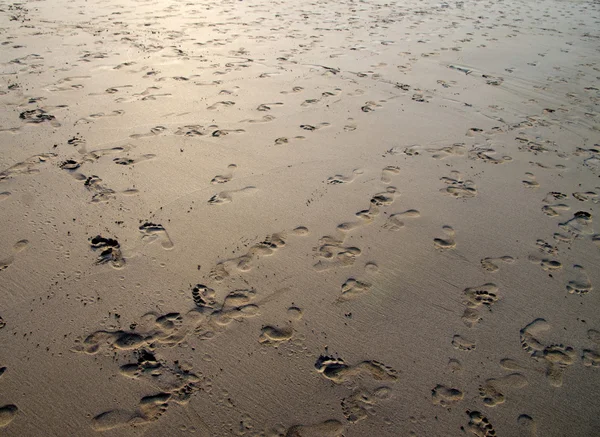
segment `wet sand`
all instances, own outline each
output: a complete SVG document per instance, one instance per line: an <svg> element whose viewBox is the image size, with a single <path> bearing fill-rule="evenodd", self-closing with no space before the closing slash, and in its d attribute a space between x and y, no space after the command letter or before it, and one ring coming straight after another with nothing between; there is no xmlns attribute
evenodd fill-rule
<svg viewBox="0 0 600 437"><path fill-rule="evenodd" d="M43 0L20 3L0 2L0 223L0 434L10 436L381 436L591 436L600 433L600 326L598 285L600 281L600 87L600 3L588 1L407 2L253 1L204 2Z"/></svg>

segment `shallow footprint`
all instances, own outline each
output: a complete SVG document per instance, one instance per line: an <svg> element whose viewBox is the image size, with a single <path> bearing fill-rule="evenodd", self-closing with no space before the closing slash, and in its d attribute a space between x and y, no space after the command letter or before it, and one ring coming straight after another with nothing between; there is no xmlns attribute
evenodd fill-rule
<svg viewBox="0 0 600 437"><path fill-rule="evenodd" d="M526 414L522 414L517 418L517 422L519 429L519 435L522 436L537 437L537 426L533 418Z"/></svg>
<svg viewBox="0 0 600 437"><path fill-rule="evenodd" d="M420 217L420 211L412 209L401 213L397 213L390 215L389 219L382 227L391 231L398 231L405 226L403 219L408 218L413 219L411 218L416 218Z"/></svg>
<svg viewBox="0 0 600 437"><path fill-rule="evenodd" d="M575 278L569 281L566 287L568 292L571 294L577 294L581 295L589 293L593 288L588 276L584 268L580 265L573 265L574 274Z"/></svg>
<svg viewBox="0 0 600 437"><path fill-rule="evenodd" d="M495 272L499 270L499 265L501 261L505 263L510 264L514 262L514 258L510 256L504 256L496 258L485 258L481 260L481 267L490 272Z"/></svg>
<svg viewBox="0 0 600 437"><path fill-rule="evenodd" d="M175 247L173 243L163 225L146 222L138 228L143 235L142 240L147 242L151 242L157 239L161 239L161 246L165 249L169 250Z"/></svg>
<svg viewBox="0 0 600 437"><path fill-rule="evenodd" d="M536 181L535 175L534 177L533 173L528 172L526 173L525 174L528 180L523 180L522 182L526 188L540 188L540 184Z"/></svg>
<svg viewBox="0 0 600 437"><path fill-rule="evenodd" d="M356 178L358 176L363 174L365 172L361 169L356 169L351 173L354 173L350 176L336 175L328 178L327 180L327 184L333 185L349 183L353 182Z"/></svg>
<svg viewBox="0 0 600 437"><path fill-rule="evenodd" d="M18 413L18 406L11 404L0 407L0 428L4 427L10 424L14 419Z"/></svg>
<svg viewBox="0 0 600 437"><path fill-rule="evenodd" d="M505 402L505 397L504 392L508 389L522 388L528 385L527 379L521 373L514 373L503 377L485 380L487 381L479 387L480 396L483 400L483 403L490 408Z"/></svg>
<svg viewBox="0 0 600 437"><path fill-rule="evenodd" d="M450 226L443 226L442 229L447 236L446 238L434 238L434 244L436 248L444 250L451 249L455 248L456 242L454 238L455 234L454 229Z"/></svg>
<svg viewBox="0 0 600 437"><path fill-rule="evenodd" d="M237 165L235 164L231 164L226 168L230 171L229 172L225 174L216 176L211 180L211 184L222 184L231 181L231 180L233 176L233 172L237 169Z"/></svg>
<svg viewBox="0 0 600 437"><path fill-rule="evenodd" d="M554 271L562 269L562 263L556 260L541 258L537 257L533 255L528 256L528 260L534 264L540 265L544 271Z"/></svg>
<svg viewBox="0 0 600 437"><path fill-rule="evenodd" d="M396 166L386 166L386 167L382 169L381 180L382 183L387 184L391 183L393 174L394 175L396 175L400 173L400 168Z"/></svg>
<svg viewBox="0 0 600 437"><path fill-rule="evenodd" d="M309 425L295 425L287 429L285 437L343 437L345 429L344 425L340 422L336 420L328 420L317 424Z"/></svg>
<svg viewBox="0 0 600 437"><path fill-rule="evenodd" d="M435 405L439 405L446 408L462 400L465 394L460 390L455 388L450 388L443 385L438 384L435 388L432 389L432 403Z"/></svg>
<svg viewBox="0 0 600 437"><path fill-rule="evenodd" d="M212 196L207 202L211 205L219 205L232 202L233 201L232 194L235 193L241 193L250 194L256 192L257 188L253 186L248 186L237 190L225 191L221 192Z"/></svg>
<svg viewBox="0 0 600 437"><path fill-rule="evenodd" d="M349 278L341 287L341 295L337 300L341 302L353 299L369 291L372 285L368 283L357 280L353 278Z"/></svg>
<svg viewBox="0 0 600 437"><path fill-rule="evenodd" d="M12 250L13 254L6 258L0 261L0 272L8 268L14 261L14 254L21 252L26 249L29 245L29 240L23 239L14 244Z"/></svg>

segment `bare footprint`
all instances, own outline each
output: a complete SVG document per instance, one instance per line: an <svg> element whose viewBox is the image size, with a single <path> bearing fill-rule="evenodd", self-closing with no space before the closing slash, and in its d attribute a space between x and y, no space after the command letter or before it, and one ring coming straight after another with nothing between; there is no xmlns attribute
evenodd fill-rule
<svg viewBox="0 0 600 437"><path fill-rule="evenodd" d="M230 171L229 172L222 175L218 175L214 177L211 181L211 184L221 184L229 182L232 178L233 176L233 172L237 169L237 165L235 164L231 164L226 168Z"/></svg>
<svg viewBox="0 0 600 437"><path fill-rule="evenodd" d="M472 351L476 349L476 345L475 342L469 340L459 335L454 335L453 339L452 340L452 345L455 349L463 351Z"/></svg>
<svg viewBox="0 0 600 437"><path fill-rule="evenodd" d="M521 373L514 373L503 377L485 380L487 381L479 387L480 396L483 400L483 403L490 408L505 402L505 397L504 393L505 391L524 387L528 385L527 379Z"/></svg>
<svg viewBox="0 0 600 437"><path fill-rule="evenodd" d="M519 428L519 435L525 437L525 436L532 437L537 437L537 425L532 417L526 414L521 414L517 419L517 424Z"/></svg>
<svg viewBox="0 0 600 437"><path fill-rule="evenodd" d="M26 249L29 245L29 241L24 239L15 243L12 248L13 254L6 258L0 261L0 272L8 268L14 261L14 255L21 252Z"/></svg>
<svg viewBox="0 0 600 437"><path fill-rule="evenodd" d="M581 295L588 294L593 288L588 276L584 268L580 265L573 265L573 273L574 279L570 280L566 286L567 290L570 294L576 294Z"/></svg>
<svg viewBox="0 0 600 437"><path fill-rule="evenodd" d="M539 188L540 184L536 181L535 175L534 177L533 173L528 172L524 174L526 175L527 179L522 181L525 187L530 188Z"/></svg>
<svg viewBox="0 0 600 437"><path fill-rule="evenodd" d="M354 169L351 176L336 175L328 178L327 180L327 184L333 185L350 183L354 181L356 177L363 174L365 170L359 169Z"/></svg>
<svg viewBox="0 0 600 437"><path fill-rule="evenodd" d="M325 377L339 384L351 378L364 374L368 375L377 380L386 380L395 381L397 378L397 371L377 361L364 361L352 366L345 363L342 359L338 359L328 356L321 355L315 364L315 368Z"/></svg>
<svg viewBox="0 0 600 437"><path fill-rule="evenodd" d="M479 312L479 309L483 306L489 308L499 299L497 294L498 288L494 283L487 283L480 286L467 288L464 291L466 299L463 303L465 304L466 308L461 318L464 324L472 329L481 319Z"/></svg>
<svg viewBox="0 0 600 437"><path fill-rule="evenodd" d="M551 204L547 205L542 206L542 212L547 215L551 217L553 217L561 215L562 213L571 209L568 205L564 204Z"/></svg>
<svg viewBox="0 0 600 437"><path fill-rule="evenodd" d="M400 168L396 166L386 166L386 167L382 169L381 180L382 183L387 184L391 183L393 174L394 175L396 175L400 173Z"/></svg>
<svg viewBox="0 0 600 437"><path fill-rule="evenodd" d="M522 348L535 360L546 362L546 375L550 384L555 387L562 386L564 374L568 366L573 365L576 355L572 347L556 344L547 346L538 338L550 329L550 324L544 319L538 318L529 324L520 331L520 339Z"/></svg>
<svg viewBox="0 0 600 437"><path fill-rule="evenodd" d="M435 388L432 389L432 403L435 405L439 405L446 408L455 404L463 399L464 394L461 390L454 388L450 388L443 385L438 384Z"/></svg>
<svg viewBox="0 0 600 437"><path fill-rule="evenodd" d="M544 271L554 271L562 269L562 265L559 261L545 258L540 258L533 255L528 256L528 260L534 264L540 265Z"/></svg>
<svg viewBox="0 0 600 437"><path fill-rule="evenodd" d="M295 425L289 428L285 434L285 437L343 437L345 430L344 424L336 420L328 420L323 422L311 425Z"/></svg>
<svg viewBox="0 0 600 437"><path fill-rule="evenodd" d="M485 258L481 260L481 265L484 270L491 272L495 272L499 270L499 263L505 263L510 264L514 262L514 258L510 256L504 256L496 258Z"/></svg>
<svg viewBox="0 0 600 437"><path fill-rule="evenodd" d="M233 202L232 193L238 193L251 194L256 192L257 188L252 186L248 186L237 190L223 191L219 193L214 195L208 200L208 204L213 205L221 205L227 203Z"/></svg>
<svg viewBox="0 0 600 437"><path fill-rule="evenodd" d="M368 292L372 286L370 283L360 281L353 278L349 278L341 287L341 295L338 299L338 302L341 302L353 299Z"/></svg>
<svg viewBox="0 0 600 437"><path fill-rule="evenodd" d="M143 235L142 240L146 242L151 242L157 239L161 239L161 246L165 249L169 250L175 247L173 243L163 225L146 222L138 228Z"/></svg>
<svg viewBox="0 0 600 437"><path fill-rule="evenodd" d="M478 437L496 437L496 432L494 428L487 417L480 412L476 411L467 410L466 412L469 417L469 422L467 428L470 432Z"/></svg>
<svg viewBox="0 0 600 437"><path fill-rule="evenodd" d="M405 226L404 219L412 219L420 217L420 211L412 209L401 213L397 213L390 215L389 219L383 226L383 228L392 231L398 231Z"/></svg>
<svg viewBox="0 0 600 437"><path fill-rule="evenodd" d="M8 426L15 418L19 411L17 406L12 404L8 404L0 407L0 428Z"/></svg>
<svg viewBox="0 0 600 437"><path fill-rule="evenodd" d="M456 244L455 238L455 233L454 229L450 226L443 226L442 229L447 236L448 237L442 238L434 238L434 244L436 248L443 250L451 249L455 248Z"/></svg>
<svg viewBox="0 0 600 437"><path fill-rule="evenodd" d="M473 181L467 180L463 180L461 173L457 171L452 171L450 177L444 177L440 179L449 186L440 190L440 191L444 193L452 196L458 198L471 198L476 196L478 192L475 185Z"/></svg>
<svg viewBox="0 0 600 437"><path fill-rule="evenodd" d="M558 224L561 228L577 237L580 236L593 234L592 216L589 212L583 211L577 211L571 219L565 222Z"/></svg>

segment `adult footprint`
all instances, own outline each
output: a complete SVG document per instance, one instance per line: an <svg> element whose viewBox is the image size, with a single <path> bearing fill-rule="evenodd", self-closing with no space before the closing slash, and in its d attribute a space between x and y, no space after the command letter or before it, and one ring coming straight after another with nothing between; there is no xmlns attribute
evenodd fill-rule
<svg viewBox="0 0 600 437"><path fill-rule="evenodd" d="M163 225L146 222L138 228L143 235L142 240L147 242L151 242L157 239L162 240L161 244L163 248L168 250L174 247L173 243Z"/></svg>
<svg viewBox="0 0 600 437"><path fill-rule="evenodd" d="M213 205L221 205L227 203L229 203L233 201L232 195L235 193L240 193L251 194L256 192L257 188L253 186L248 186L237 190L223 191L214 195L208 200L208 204Z"/></svg>
<svg viewBox="0 0 600 437"><path fill-rule="evenodd" d="M220 184L230 182L233 177L233 172L237 169L237 165L235 164L231 164L226 168L230 171L222 175L218 175L214 177L211 181L211 184Z"/></svg>
<svg viewBox="0 0 600 437"><path fill-rule="evenodd" d="M450 226L443 226L442 229L447 236L443 238L434 238L434 244L436 248L444 250L451 249L455 248L456 244L455 238L455 233L454 229Z"/></svg>
<svg viewBox="0 0 600 437"><path fill-rule="evenodd" d="M24 239L25 240L21 240L14 244L12 250L13 254L6 258L0 261L0 271L7 269L14 261L14 254L21 252L27 248L29 244L29 241Z"/></svg>

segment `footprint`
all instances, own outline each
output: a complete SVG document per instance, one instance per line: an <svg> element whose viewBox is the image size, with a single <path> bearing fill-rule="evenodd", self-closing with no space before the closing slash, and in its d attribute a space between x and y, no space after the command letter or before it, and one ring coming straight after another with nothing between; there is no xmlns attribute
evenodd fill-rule
<svg viewBox="0 0 600 437"><path fill-rule="evenodd" d="M472 328L482 319L478 311L480 307L484 306L490 308L492 304L498 301L497 290L498 292L498 287L492 283L487 283L480 286L465 289L464 292L466 299L463 303L465 304L466 308L463 314L462 319L466 326Z"/></svg>
<svg viewBox="0 0 600 437"><path fill-rule="evenodd" d="M576 356L574 349L571 347L560 345L550 345L544 351L544 359L548 362L546 374L551 385L555 387L562 387L564 374L567 367L573 364Z"/></svg>
<svg viewBox="0 0 600 437"><path fill-rule="evenodd" d="M202 284L198 284L192 288L192 296L196 306L200 309L208 308L212 308L216 303L215 298L215 290L206 286Z"/></svg>
<svg viewBox="0 0 600 437"><path fill-rule="evenodd" d="M219 101L221 102L217 102L212 105L207 107L206 109L210 110L214 110L217 109L221 107L227 107L235 105L235 102L231 101Z"/></svg>
<svg viewBox="0 0 600 437"><path fill-rule="evenodd" d="M434 159L442 160L446 158L460 156L464 156L466 150L463 143L457 143L450 146L446 146L438 149L434 148L430 148L424 149L433 155L430 156Z"/></svg>
<svg viewBox="0 0 600 437"><path fill-rule="evenodd" d="M571 219L566 222L558 224L560 227L566 231L577 236L586 235L590 235L594 233L593 229L592 220L592 216L590 213L583 211L577 211Z"/></svg>
<svg viewBox="0 0 600 437"><path fill-rule="evenodd" d="M432 389L432 403L435 405L439 405L445 408L449 407L455 404L463 399L464 395L462 391L458 389L454 388L450 388L443 385L438 384L435 388Z"/></svg>
<svg viewBox="0 0 600 437"><path fill-rule="evenodd" d="M161 239L161 246L165 249L169 250L175 247L173 243L165 229L162 225L146 222L139 227L139 229L142 234L142 240L149 243L157 239Z"/></svg>
<svg viewBox="0 0 600 437"><path fill-rule="evenodd" d="M21 252L26 249L29 245L29 240L23 239L15 243L12 248L13 254L6 258L0 261L0 272L8 268L14 261L14 255Z"/></svg>
<svg viewBox="0 0 600 437"><path fill-rule="evenodd" d="M343 424L336 420L328 420L323 422L311 425L295 425L287 429L285 437L344 437L345 428Z"/></svg>
<svg viewBox="0 0 600 437"><path fill-rule="evenodd" d="M263 256L270 256L277 252L277 250L286 245L285 239L287 234L284 232L270 235L263 240L251 246L245 254L237 257L221 261L213 268L209 274L210 278L218 282L222 281L229 276L231 271L235 269L240 272L245 272L251 270L256 260ZM300 226L291 231L292 235L303 236L308 235L308 228Z"/></svg>
<svg viewBox="0 0 600 437"><path fill-rule="evenodd" d="M452 249L456 247L456 242L454 238L455 237L455 233L454 229L450 226L443 226L442 228L443 232L448 236L444 238L435 238L434 243L435 247L442 250Z"/></svg>
<svg viewBox="0 0 600 437"><path fill-rule="evenodd" d="M253 186L248 186L237 190L223 191L212 196L208 201L208 205L220 205L232 202L233 201L232 194L235 193L240 193L251 194L256 192L257 188Z"/></svg>
<svg viewBox="0 0 600 437"><path fill-rule="evenodd" d="M533 255L528 256L528 260L534 264L540 265L544 271L554 271L562 269L562 263L556 260L547 259L538 257Z"/></svg>
<svg viewBox="0 0 600 437"><path fill-rule="evenodd" d="M403 219L407 218L411 219L420 217L420 211L412 209L401 213L397 213L390 215L389 219L383 226L383 228L392 231L398 231L405 226Z"/></svg>
<svg viewBox="0 0 600 437"><path fill-rule="evenodd" d="M14 420L19 411L17 406L12 404L8 404L0 407L0 428L6 427L8 425Z"/></svg>
<svg viewBox="0 0 600 437"><path fill-rule="evenodd" d="M371 112L375 110L377 108L383 106L373 101L367 101L361 108L362 112Z"/></svg>
<svg viewBox="0 0 600 437"><path fill-rule="evenodd" d="M532 173L528 172L524 174L526 175L528 179L522 181L525 187L530 188L538 188L541 186L540 185L536 180L535 176Z"/></svg>
<svg viewBox="0 0 600 437"><path fill-rule="evenodd" d="M476 345L475 342L468 340L463 337L459 335L454 335L453 339L452 340L452 346L456 349L463 351L472 351L476 349Z"/></svg>
<svg viewBox="0 0 600 437"><path fill-rule="evenodd" d="M155 136L156 136L160 135L168 130L165 126L156 126L152 128L151 128L149 132L148 133L140 134L132 134L131 133L130 138L136 139Z"/></svg>
<svg viewBox="0 0 600 437"><path fill-rule="evenodd" d="M362 389L356 389L350 396L343 399L341 403L342 411L348 422L353 424L367 418L370 415L376 414L374 408L375 402L374 396L369 391Z"/></svg>
<svg viewBox="0 0 600 437"><path fill-rule="evenodd" d="M548 205L544 205L542 208L542 212L547 215L551 217L553 217L558 216L562 214L562 212L567 211L571 209L568 205L564 204L552 204Z"/></svg>
<svg viewBox="0 0 600 437"><path fill-rule="evenodd" d="M11 193L7 191L3 192L0 192L0 202L5 200L11 196Z"/></svg>
<svg viewBox="0 0 600 437"><path fill-rule="evenodd" d="M58 156L56 153L45 153L32 156L25 160L19 163L15 164L4 171L0 172L0 181L4 180L17 175L39 173L39 167L44 164Z"/></svg>
<svg viewBox="0 0 600 437"><path fill-rule="evenodd" d="M521 373L515 373L499 378L486 380L479 388L479 392L484 404L490 408L505 402L505 397L504 392L513 389L522 388L528 385L527 379Z"/></svg>
<svg viewBox="0 0 600 437"><path fill-rule="evenodd" d="M270 103L260 104L256 109L259 111L267 111L271 110L271 107L274 106L280 106L284 104L280 102L276 102L274 103Z"/></svg>
<svg viewBox="0 0 600 437"><path fill-rule="evenodd" d="M571 294L576 294L581 295L588 294L593 288L588 276L585 270L582 266L578 265L574 265L573 267L575 279L569 281L566 287L568 292Z"/></svg>
<svg viewBox="0 0 600 437"><path fill-rule="evenodd" d="M283 328L275 327L276 326L266 325L261 328L261 333L259 337L259 343L275 347L292 339L294 333L293 322L300 320L303 314L301 309L297 307L291 307L286 311L291 320L289 325Z"/></svg>
<svg viewBox="0 0 600 437"><path fill-rule="evenodd" d="M514 258L510 256L503 256L496 258L485 258L481 260L481 265L484 270L491 272L495 272L499 270L499 265L501 262L505 263L510 264L514 262Z"/></svg>
<svg viewBox="0 0 600 437"><path fill-rule="evenodd" d="M346 267L354 264L356 257L360 256L361 250L356 247L347 247L343 246L343 241L331 237L325 236L320 239L318 243L320 245L316 248L317 256L323 258L314 265L315 270L320 271L325 271L333 268L342 267Z"/></svg>
<svg viewBox="0 0 600 437"><path fill-rule="evenodd" d="M157 156L153 154L146 154L134 159L122 157L120 158L114 158L113 160L116 164L123 165L132 165L145 161L153 159Z"/></svg>
<svg viewBox="0 0 600 437"><path fill-rule="evenodd" d="M122 255L119 242L115 239L107 238L97 235L96 237L90 238L90 244L93 251L100 252L96 261L96 264L101 264L110 263L114 268L118 269L123 268L125 264L125 260Z"/></svg>
<svg viewBox="0 0 600 437"><path fill-rule="evenodd" d="M587 367L592 367L599 368L600 366L600 354L599 354L595 351L588 349L584 349L582 355L582 364Z"/></svg>
<svg viewBox="0 0 600 437"><path fill-rule="evenodd" d="M27 123L35 124L39 124L44 122L48 122L54 127L59 127L61 126L54 116L48 113L42 109L38 108L36 109L30 110L20 113L19 118Z"/></svg>
<svg viewBox="0 0 600 437"><path fill-rule="evenodd" d="M535 360L546 362L546 375L551 385L555 387L562 386L564 374L568 366L573 365L576 355L575 350L571 347L562 345L544 345L538 337L542 334L550 329L550 325L545 319L536 319L520 331L520 339L522 348Z"/></svg>
<svg viewBox="0 0 600 437"><path fill-rule="evenodd" d="M364 374L371 376L374 380L388 380L393 381L397 380L397 371L379 362L370 360L361 362L353 366L346 364L342 359L338 359L328 356L321 355L315 363L315 367L324 377L333 381L338 384L356 376Z"/></svg>
<svg viewBox="0 0 600 437"><path fill-rule="evenodd" d="M230 171L229 172L223 175L218 175L214 177L211 181L211 184L221 184L229 182L232 178L233 176L233 172L237 169L237 165L235 164L231 164L226 168Z"/></svg>
<svg viewBox="0 0 600 437"><path fill-rule="evenodd" d="M519 428L519 435L522 436L537 437L537 425L532 417L526 414L521 414L517 419L517 424Z"/></svg>
<svg viewBox="0 0 600 437"><path fill-rule="evenodd" d="M470 432L478 437L496 437L496 432L494 428L487 417L480 412L476 411L467 410L466 413L469 417L469 422L467 428Z"/></svg>
<svg viewBox="0 0 600 437"><path fill-rule="evenodd" d="M396 175L400 173L400 168L396 166L387 166L382 170L381 181L382 183L387 184L391 183L393 174L394 175Z"/></svg>
<svg viewBox="0 0 600 437"><path fill-rule="evenodd" d="M363 174L365 172L361 169L356 169L351 173L354 173L350 176L336 175L328 178L327 180L327 184L333 185L344 184L353 182L356 178L358 176Z"/></svg>
<svg viewBox="0 0 600 437"><path fill-rule="evenodd" d="M495 150L491 148L482 146L476 146L469 150L468 155L470 159L479 159L487 163L497 164L501 164L512 161L512 157L508 156L497 157L491 156L496 154Z"/></svg>
<svg viewBox="0 0 600 437"><path fill-rule="evenodd" d="M372 285L368 283L357 280L353 278L349 278L341 287L341 295L338 299L338 302L342 302L344 301L351 300L369 291Z"/></svg>
<svg viewBox="0 0 600 437"><path fill-rule="evenodd" d="M325 127L329 127L331 123L323 122L315 126L306 124L300 125L300 128L307 131L315 131Z"/></svg>
<svg viewBox="0 0 600 437"><path fill-rule="evenodd" d="M446 194L453 196L457 198L471 198L476 196L478 192L475 185L472 181L468 180L463 180L460 172L452 171L451 173L451 177L444 177L440 179L449 186L440 190L440 191Z"/></svg>

